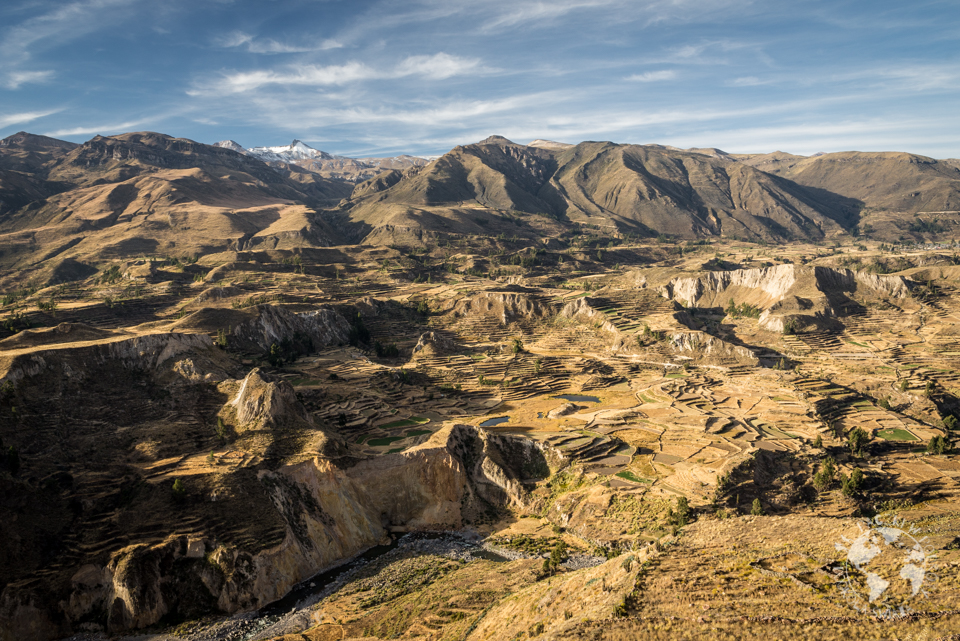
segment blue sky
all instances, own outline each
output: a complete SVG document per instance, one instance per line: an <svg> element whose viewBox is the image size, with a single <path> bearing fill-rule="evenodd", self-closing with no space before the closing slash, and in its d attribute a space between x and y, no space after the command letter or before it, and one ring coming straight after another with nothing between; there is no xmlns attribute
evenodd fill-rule
<svg viewBox="0 0 960 641"><path fill-rule="evenodd" d="M295 137L326 151L347 155L438 154L496 133L524 143L537 137L568 142L595 140L720 148L732 152L909 151L937 157L960 157L960 5L957 1L683 0L162 0L5 0L0 6L0 138L24 130L79 142L101 135L149 129L208 143L229 138L245 146L286 144Z"/></svg>

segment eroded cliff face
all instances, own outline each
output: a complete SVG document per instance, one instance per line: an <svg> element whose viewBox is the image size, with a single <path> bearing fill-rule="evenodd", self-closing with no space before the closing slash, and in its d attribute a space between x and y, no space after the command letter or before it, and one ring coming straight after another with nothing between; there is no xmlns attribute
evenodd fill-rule
<svg viewBox="0 0 960 641"><path fill-rule="evenodd" d="M232 613L261 607L279 598L298 583L388 539L391 532L458 529L490 505L527 505L525 483L545 477L565 463L561 453L522 438L490 434L475 426L456 424L444 427L424 443L408 450L348 464L321 457L257 472L258 482L287 526L280 544L254 553L202 536L172 536L159 545L133 544L114 554L105 566L88 564L80 568L56 601L38 599L31 591L9 588L2 594L0 639L50 639L75 630L81 621L101 621L113 633L150 626L169 614L180 616L202 610ZM246 387L234 399L248 420L264 421L264 389L268 397L277 392L254 371L245 379Z"/></svg>
<svg viewBox="0 0 960 641"><path fill-rule="evenodd" d="M308 337L316 348L347 343L349 336L349 325L343 317L332 309L321 307L304 313L295 313L278 306L264 305L259 307L257 317L234 328L232 332L232 339L245 347L255 347L263 351L269 350L271 345L300 336Z"/></svg>
<svg viewBox="0 0 960 641"><path fill-rule="evenodd" d="M788 264L773 267L705 273L695 277L673 279L660 290L662 296L692 307L714 307L725 308L731 299L736 304L749 304L761 309L760 326L773 331L784 331L791 320L802 325L815 324L838 314L837 308L851 294L881 298L906 299L910 294L912 282L900 275L877 275L864 272L818 266L801 266Z"/></svg>

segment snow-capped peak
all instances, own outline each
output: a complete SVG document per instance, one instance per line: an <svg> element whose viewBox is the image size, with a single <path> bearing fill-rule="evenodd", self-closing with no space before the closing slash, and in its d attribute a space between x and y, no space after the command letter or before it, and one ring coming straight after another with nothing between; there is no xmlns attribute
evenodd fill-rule
<svg viewBox="0 0 960 641"><path fill-rule="evenodd" d="M288 162L296 160L319 159L329 159L333 157L325 152L313 148L299 140L293 140L291 144L287 146L257 147L247 149L248 153L261 159L267 161L275 161Z"/></svg>

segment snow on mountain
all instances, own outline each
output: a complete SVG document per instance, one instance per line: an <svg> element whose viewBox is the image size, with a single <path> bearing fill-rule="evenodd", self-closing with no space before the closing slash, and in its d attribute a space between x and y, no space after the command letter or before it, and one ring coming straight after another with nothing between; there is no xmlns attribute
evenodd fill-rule
<svg viewBox="0 0 960 641"><path fill-rule="evenodd" d="M331 178L353 182L359 182L391 169L405 169L424 165L434 158L428 159L406 155L402 155L391 158L365 158L357 159L341 156L336 156L313 148L298 140L293 140L291 145L245 148L230 139L214 143L214 146L225 148L254 157L266 163L281 163L285 165L296 165L302 168Z"/></svg>
<svg viewBox="0 0 960 641"><path fill-rule="evenodd" d="M323 159L325 160L333 158L330 154L313 148L298 140L294 140L289 146L259 147L255 147L247 150L248 153L265 161L291 162L298 161L316 159Z"/></svg>

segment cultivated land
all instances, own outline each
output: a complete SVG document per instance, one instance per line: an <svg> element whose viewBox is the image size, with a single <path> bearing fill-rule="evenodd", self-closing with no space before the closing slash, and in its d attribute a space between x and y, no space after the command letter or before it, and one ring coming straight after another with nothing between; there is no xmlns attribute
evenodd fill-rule
<svg viewBox="0 0 960 641"><path fill-rule="evenodd" d="M641 151L602 146L530 147L495 142L458 149L398 181L357 185L353 200L330 208L289 198L297 186L229 149L190 148L190 154L212 154L204 176L165 157L164 168L147 170L141 146L132 168L107 167L128 190L121 208L115 182L90 180L2 218L8 235L35 240L4 254L10 286L0 308L0 482L2 486L0 639L151 633L157 639L412 639L955 638L960 632L960 465L954 452L960 431L960 257L947 229L911 231L921 243L855 238L844 216L818 220L806 192L744 165L741 178L795 197L796 229L816 237L774 244L762 234L682 239L620 230L627 213L607 210L604 224L576 222L573 164L586 154L640 163ZM344 228L384 211L414 219L397 205L438 189L434 177L460 163L482 182L488 157L519 157L529 176L552 175L565 190L568 218L493 208L490 204L422 205L460 231L402 230L380 219L359 243L333 243ZM922 542L859 569L847 554L874 517ZM70 180L82 149L43 144L47 167L30 189L53 189L51 175ZM312 577L372 548L369 563L308 583L283 607L261 610ZM178 207L189 233L155 222L164 209ZM730 161L699 153L664 150L693 166ZM96 140L95 149L145 143L146 134ZM21 152L5 156L19 178L38 158ZM331 203L345 188L319 176L314 186ZM814 171L791 156L777 167L810 177ZM642 216L651 225L670 208L661 200ZM741 211L729 219L742 233L757 221ZM913 565L926 571L915 586L902 561L910 553ZM517 233L474 233L488 219ZM871 585L867 569L887 583L869 602ZM441 538L402 538L409 532L449 533ZM249 192L265 199L254 207L238 206ZM521 198L510 185L489 197ZM44 254L43 233L62 244ZM112 250L95 261L97 242ZM182 144L164 138L165 154ZM192 250L175 252L178 237Z"/></svg>

